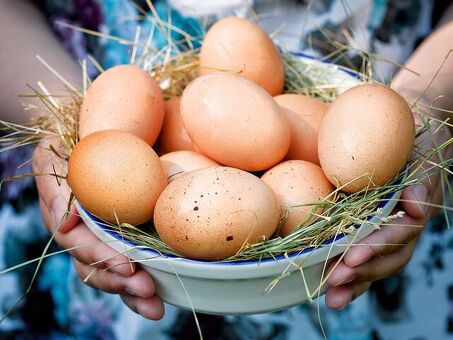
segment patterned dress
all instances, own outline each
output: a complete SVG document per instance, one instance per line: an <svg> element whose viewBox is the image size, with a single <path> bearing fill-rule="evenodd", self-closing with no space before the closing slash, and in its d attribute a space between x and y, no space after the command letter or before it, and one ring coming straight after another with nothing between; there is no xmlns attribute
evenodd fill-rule
<svg viewBox="0 0 453 340"><path fill-rule="evenodd" d="M320 43L326 30L337 33L343 28L354 27L353 43L363 49L374 52L401 63L408 57L417 41L430 33L432 9L440 4L427 0L369 0L347 1L336 0L300 1L213 1L169 0L169 2L153 1L163 20L171 13L173 24L195 36L201 33L201 16L211 23L222 16L234 14L249 15L252 10L262 15L261 23L270 33L286 21L285 33L277 35L276 40L287 48L307 51L312 54L325 55L331 52L333 47L327 43ZM444 215L439 215L428 226L420 239L413 257L402 274L373 284L371 290L343 310L333 312L324 307L323 298L319 301L324 328L329 339L443 339L453 335L453 233L445 228ZM148 321L128 310L116 295L109 295L84 285L76 274L69 255L63 254L46 258L30 291L13 311L0 325L0 338L23 339L195 339L199 336L191 313L167 305L164 319L157 322ZM141 25L143 31L149 30L149 22L136 20L139 14L138 8L146 8L146 1L116 0L46 0L43 9L55 32L74 57L80 60L92 54L105 68L129 62L131 48L111 40L94 37L56 24L61 21L133 41L137 26ZM40 218L35 185L32 179L24 179L3 185L0 195L0 271L39 256L49 238ZM321 339L322 335L317 313L318 301L275 313L247 316L226 316L198 315L205 339ZM2 315L10 309L27 289L36 265L30 265L0 275L0 311ZM17 167L31 157L32 149L24 148L0 154L0 178L31 172L29 165ZM380 64L376 69L380 79L388 79L394 69ZM167 43L164 36L156 34L152 40L157 49ZM96 67L89 63L89 73L94 78L97 73ZM351 54L348 59L360 64L358 56ZM48 252L59 251L58 246L52 245Z"/></svg>

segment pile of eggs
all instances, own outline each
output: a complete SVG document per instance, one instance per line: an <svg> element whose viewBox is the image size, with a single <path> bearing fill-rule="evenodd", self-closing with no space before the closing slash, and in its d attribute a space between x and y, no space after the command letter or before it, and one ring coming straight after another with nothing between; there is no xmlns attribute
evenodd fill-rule
<svg viewBox="0 0 453 340"><path fill-rule="evenodd" d="M105 71L89 87L79 113L79 142L75 147L68 162L68 182L75 196L82 206L100 218L113 223L124 222L137 225L153 220L156 231L166 244L184 257L208 260L220 260L236 254L245 244L252 244L276 236L284 237L295 229L312 224L323 210L316 202L333 201L335 187L347 193L357 192L367 187L382 186L400 171L409 158L414 143L414 122L410 108L398 94L385 86L374 84L359 85L345 92L329 105L316 99L298 94L282 94L284 86L284 65L278 50L266 33L256 25L243 19L232 17L217 22L207 33L200 52L200 75L187 86L180 97L164 101L160 87L148 73L133 65L118 66Z"/></svg>

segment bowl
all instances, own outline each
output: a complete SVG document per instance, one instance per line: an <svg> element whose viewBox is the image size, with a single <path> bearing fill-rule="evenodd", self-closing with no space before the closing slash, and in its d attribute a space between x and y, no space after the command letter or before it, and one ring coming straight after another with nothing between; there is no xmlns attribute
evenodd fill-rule
<svg viewBox="0 0 453 340"><path fill-rule="evenodd" d="M123 239L114 231L105 226L101 221L87 211L77 201L75 204L81 217L88 227L98 238L117 251L140 263L143 269L151 275L155 283L157 294L166 302L173 305L198 312L217 314L253 314L280 310L307 302L310 298L323 294L325 289L321 284L326 261L344 252L352 243L356 243L374 231L382 216L389 216L396 204L401 192L395 192L380 206L381 210L380 217L373 217L357 227L355 234L339 235L334 239L329 240L319 247L274 258L233 262L212 262L192 260L168 255L163 255L151 249L141 247L128 240ZM304 62L317 63L316 67L326 68L326 74L331 74L332 81L338 84L341 92L359 83L355 76L327 62L320 62L301 54L294 54Z"/></svg>
<svg viewBox="0 0 453 340"><path fill-rule="evenodd" d="M148 248L142 248L130 241L122 238L114 231L105 226L105 224L87 211L76 200L75 204L82 219L93 233L101 240L118 252L141 264L142 268L152 276L156 287L156 292L164 301L173 305L198 312L223 315L233 315L254 314L282 310L308 301L318 295L317 289L321 282L326 261L344 252L350 244L357 243L375 230L380 218L374 217L359 226L355 234L339 235L316 248L273 258L232 262L207 262L160 254ZM388 216L395 206L401 192L397 192L390 196L386 204L382 205L380 217ZM319 296L325 292L325 286L319 290ZM277 284L269 291L277 278Z"/></svg>

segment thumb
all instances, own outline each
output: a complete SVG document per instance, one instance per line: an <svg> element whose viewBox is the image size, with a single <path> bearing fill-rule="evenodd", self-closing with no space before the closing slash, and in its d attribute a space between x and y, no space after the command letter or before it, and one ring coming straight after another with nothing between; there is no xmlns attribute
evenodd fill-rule
<svg viewBox="0 0 453 340"><path fill-rule="evenodd" d="M66 232L73 228L80 220L74 206L70 203L71 196L71 192L64 177L67 173L66 166L66 162L56 154L54 150L64 155L64 151L61 147L58 138L49 138L44 140L36 147L33 158L33 168L37 186L40 200L41 212L48 231L54 232L57 228L61 232Z"/></svg>

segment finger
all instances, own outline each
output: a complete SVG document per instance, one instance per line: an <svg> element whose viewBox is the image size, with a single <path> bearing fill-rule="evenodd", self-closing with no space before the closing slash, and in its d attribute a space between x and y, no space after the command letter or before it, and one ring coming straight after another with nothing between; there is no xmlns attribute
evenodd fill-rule
<svg viewBox="0 0 453 340"><path fill-rule="evenodd" d="M104 272L99 268L87 265L73 258L74 265L77 273L82 280L88 285L93 288L97 288L109 293L121 293L125 292L125 288L124 277L116 273L105 271Z"/></svg>
<svg viewBox="0 0 453 340"><path fill-rule="evenodd" d="M126 276L131 276L135 270L135 264L131 262L126 256L120 254L112 249L101 241L83 224L79 224L66 233L61 233L57 232L55 236L56 242L66 249L71 249L70 251L71 255L81 262L88 265L96 263L96 266L102 268L106 268L110 271Z"/></svg>
<svg viewBox="0 0 453 340"><path fill-rule="evenodd" d="M443 200L443 195L441 186L437 183L435 187L430 186L426 186L426 184L420 184L413 186L411 186L403 190L400 203L401 207L407 214L416 219L428 219L438 213L439 209L430 205L431 204L441 204ZM434 176L437 178L440 176Z"/></svg>
<svg viewBox="0 0 453 340"><path fill-rule="evenodd" d="M327 306L331 309L341 309L345 307L352 301L361 295L370 288L371 282L362 282L355 284L348 284L335 287L330 287L327 291L325 297L325 301Z"/></svg>
<svg viewBox="0 0 453 340"><path fill-rule="evenodd" d="M411 259L416 242L415 239L398 251L383 257L377 257L359 266L354 268L354 282L375 281L379 280L398 274Z"/></svg>
<svg viewBox="0 0 453 340"><path fill-rule="evenodd" d="M76 209L74 205L71 205L70 209L67 213L67 206L61 216L55 220L53 215L51 214L51 210L46 206L41 198L39 200L39 205L41 213L41 216L47 229L52 233L58 232L60 233L64 233L68 231L78 224L81 220L79 214Z"/></svg>
<svg viewBox="0 0 453 340"><path fill-rule="evenodd" d="M344 285L351 282L355 279L355 269L348 266L341 260L337 259L337 260L330 263L326 271L327 275L324 276L328 279L326 281L327 285L332 286L337 286Z"/></svg>
<svg viewBox="0 0 453 340"><path fill-rule="evenodd" d="M408 243L417 237L420 233L423 227L424 221L415 220L409 216L404 215L404 216L392 222L392 225L381 225L380 229L375 231L361 241L359 245L352 246L345 255L343 260L346 265L350 267L354 267L366 262L373 257L385 255L395 251ZM392 214L397 213L394 210Z"/></svg>
<svg viewBox="0 0 453 340"><path fill-rule="evenodd" d="M123 294L127 294L133 296L145 298L150 298L154 296L155 289L154 284L149 274L143 271L139 271L134 275L130 277L125 277L121 275L107 271L91 266L84 264L76 259L73 259L76 271L81 279L88 285L94 288L102 290L108 293Z"/></svg>
<svg viewBox="0 0 453 340"><path fill-rule="evenodd" d="M65 179L58 179L51 174L66 175L65 163L62 159L58 158L53 152L49 150L49 145L58 145L56 139L47 139L37 146L34 153L33 160L33 165L34 173L39 174L44 174L35 177L41 202L42 200L41 209L47 228L53 232L59 225L59 230L64 232L70 229L76 225L79 219L75 211L75 208L71 207L71 210L66 220L62 219L68 209L70 196L70 190Z"/></svg>
<svg viewBox="0 0 453 340"><path fill-rule="evenodd" d="M379 280L396 274L400 272L410 259L412 255L416 240L414 240L400 250L389 255L381 257L377 257L365 263L355 267L349 267L344 262L340 262L335 268L332 264L328 271L330 274L327 278L327 284L331 286L340 286L350 282L359 283L357 282L374 281Z"/></svg>
<svg viewBox="0 0 453 340"><path fill-rule="evenodd" d="M164 305L162 300L156 295L151 298L147 299L132 296L122 295L121 297L123 301L130 309L139 314L145 318L152 320L159 320L163 317L164 313Z"/></svg>

